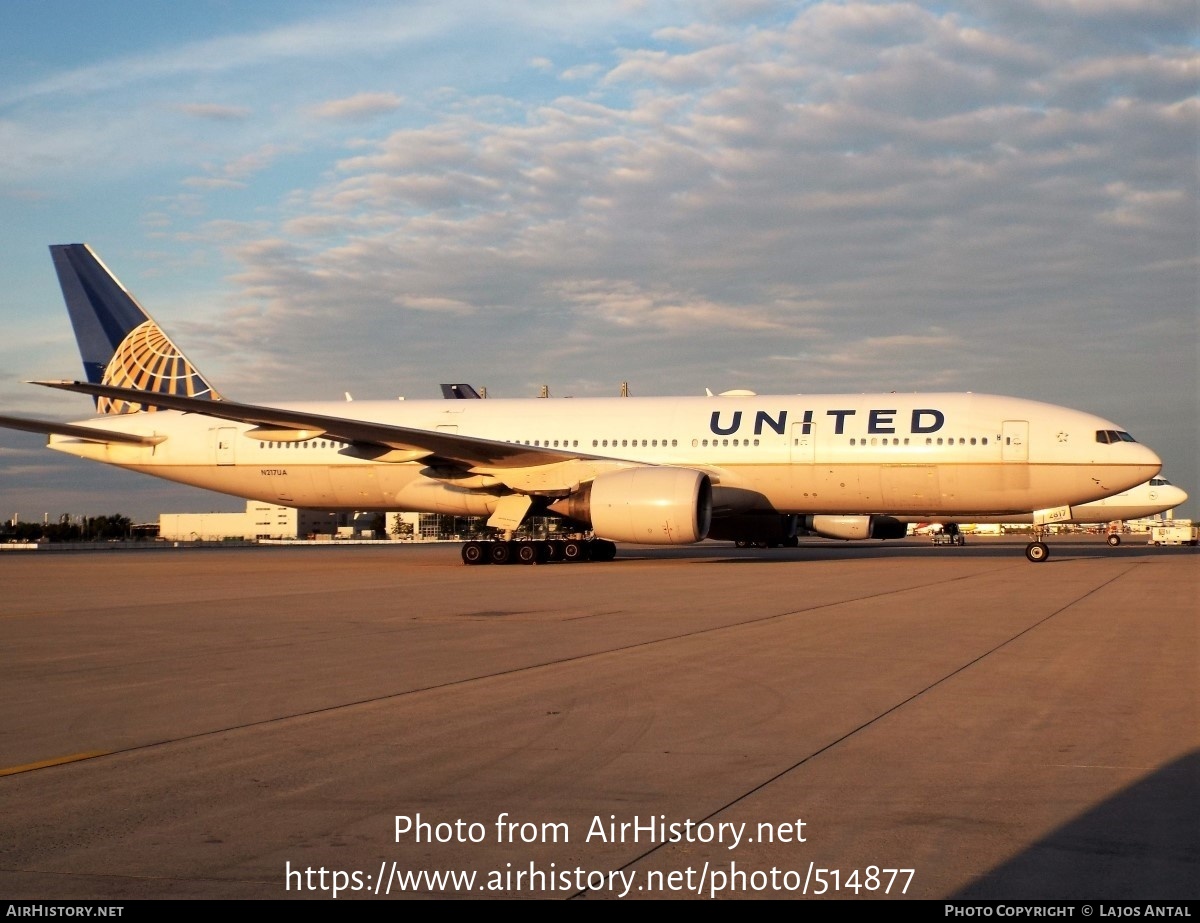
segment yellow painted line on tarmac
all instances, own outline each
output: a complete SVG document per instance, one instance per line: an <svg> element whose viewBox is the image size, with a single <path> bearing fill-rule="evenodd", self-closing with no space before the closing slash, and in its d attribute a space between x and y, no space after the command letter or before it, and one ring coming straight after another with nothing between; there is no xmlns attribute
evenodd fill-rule
<svg viewBox="0 0 1200 923"><path fill-rule="evenodd" d="M70 755L10 767L0 768L0 777L18 774L59 765L86 760L110 754L113 751L88 751Z"/></svg>

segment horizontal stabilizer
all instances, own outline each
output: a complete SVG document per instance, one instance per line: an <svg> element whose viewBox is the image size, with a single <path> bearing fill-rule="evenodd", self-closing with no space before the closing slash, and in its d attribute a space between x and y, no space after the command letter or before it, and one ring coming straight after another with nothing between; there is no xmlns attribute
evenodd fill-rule
<svg viewBox="0 0 1200 923"><path fill-rule="evenodd" d="M98 428L18 417L0 416L0 427L48 435L62 435L91 442L149 446L156 445L166 440L167 436L140 436Z"/></svg>

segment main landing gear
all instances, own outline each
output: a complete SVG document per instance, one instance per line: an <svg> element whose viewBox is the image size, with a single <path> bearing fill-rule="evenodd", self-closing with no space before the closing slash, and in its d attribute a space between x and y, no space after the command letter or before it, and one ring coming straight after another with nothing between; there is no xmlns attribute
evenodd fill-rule
<svg viewBox="0 0 1200 923"><path fill-rule="evenodd" d="M554 562L612 561L616 553L616 543L602 539L562 539L532 541L471 541L464 544L461 550L463 563L469 565L521 563L530 565Z"/></svg>

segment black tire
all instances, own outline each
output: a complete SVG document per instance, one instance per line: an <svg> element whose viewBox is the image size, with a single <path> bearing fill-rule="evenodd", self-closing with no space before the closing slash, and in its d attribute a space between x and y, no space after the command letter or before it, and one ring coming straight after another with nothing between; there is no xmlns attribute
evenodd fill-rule
<svg viewBox="0 0 1200 923"><path fill-rule="evenodd" d="M517 542L514 557L516 562L527 565L539 563L539 555L536 543L532 542Z"/></svg>
<svg viewBox="0 0 1200 923"><path fill-rule="evenodd" d="M547 560L553 562L562 561L564 557L563 550L565 545L565 541L555 539L546 542L548 550L548 556Z"/></svg>
<svg viewBox="0 0 1200 923"><path fill-rule="evenodd" d="M593 561L603 562L612 561L616 555L616 544L610 541L601 539L594 539L591 544L590 556Z"/></svg>
<svg viewBox="0 0 1200 923"><path fill-rule="evenodd" d="M1107 544L1111 546L1116 547L1121 544L1121 540L1120 535L1112 534L1107 537Z"/></svg>
<svg viewBox="0 0 1200 923"><path fill-rule="evenodd" d="M461 555L463 563L467 565L478 565L490 563L490 557L486 543L472 541L464 544L461 549Z"/></svg>
<svg viewBox="0 0 1200 923"><path fill-rule="evenodd" d="M1043 563L1049 556L1049 548L1044 542L1036 541L1028 544L1025 550L1025 555L1030 562L1037 563Z"/></svg>
<svg viewBox="0 0 1200 923"><path fill-rule="evenodd" d="M490 542L489 553L491 563L499 565L508 564L512 562L513 558L513 550L510 542L500 541Z"/></svg>
<svg viewBox="0 0 1200 923"><path fill-rule="evenodd" d="M580 540L573 539L565 542L563 549L563 559L569 563L583 562L589 560L589 548L588 543Z"/></svg>

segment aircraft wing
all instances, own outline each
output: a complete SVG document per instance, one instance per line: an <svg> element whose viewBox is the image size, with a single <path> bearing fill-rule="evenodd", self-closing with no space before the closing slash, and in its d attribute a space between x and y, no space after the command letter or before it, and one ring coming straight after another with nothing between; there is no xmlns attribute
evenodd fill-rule
<svg viewBox="0 0 1200 923"><path fill-rule="evenodd" d="M19 417L0 416L0 427L48 435L56 434L93 442L151 446L159 444L165 440L166 436L142 436L99 428Z"/></svg>
<svg viewBox="0 0 1200 923"><path fill-rule="evenodd" d="M362 420L221 400L212 400L76 381L39 381L31 383L142 405L174 410L254 425L262 428L310 433L304 439L322 435L352 443L374 445L413 454L412 459L442 460L471 469L532 468L592 457L575 452L523 445ZM65 432L60 424L53 432Z"/></svg>

